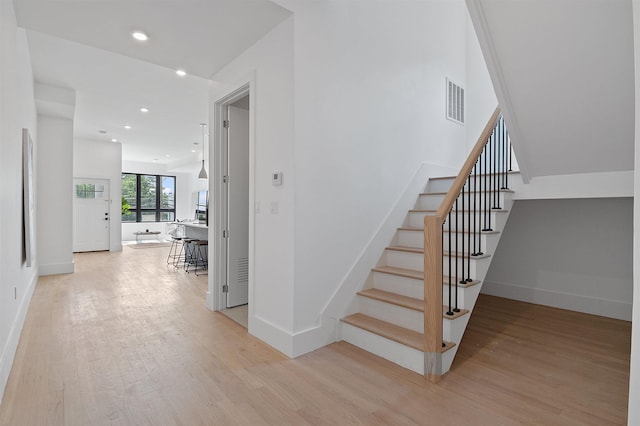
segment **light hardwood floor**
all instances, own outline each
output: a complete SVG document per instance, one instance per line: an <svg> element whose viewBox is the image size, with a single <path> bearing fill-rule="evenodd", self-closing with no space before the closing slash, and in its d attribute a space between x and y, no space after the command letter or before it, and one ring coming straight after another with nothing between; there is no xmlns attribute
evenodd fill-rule
<svg viewBox="0 0 640 426"><path fill-rule="evenodd" d="M245 329L228 318L205 309L206 276L196 277L163 265L168 248L126 249L121 253L88 253L75 256L77 273L40 278L32 300L0 411L0 425L291 425L324 424L404 425L408 424L509 425L522 424L565 425L626 424L630 338L630 323L522 303L481 295L450 373L438 384L429 384L424 378L343 342L337 343L292 360L249 335Z"/></svg>

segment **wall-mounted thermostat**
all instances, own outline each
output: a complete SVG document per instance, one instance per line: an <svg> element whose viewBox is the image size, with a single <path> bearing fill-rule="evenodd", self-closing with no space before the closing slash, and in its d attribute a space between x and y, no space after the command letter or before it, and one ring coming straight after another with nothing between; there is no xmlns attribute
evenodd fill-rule
<svg viewBox="0 0 640 426"><path fill-rule="evenodd" d="M272 175L272 185L274 186L278 186L282 184L283 173L281 172L273 172Z"/></svg>

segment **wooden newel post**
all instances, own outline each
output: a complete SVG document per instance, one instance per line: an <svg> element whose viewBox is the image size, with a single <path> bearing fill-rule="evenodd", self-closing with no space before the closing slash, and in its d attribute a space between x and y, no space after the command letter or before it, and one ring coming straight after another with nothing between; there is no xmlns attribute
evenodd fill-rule
<svg viewBox="0 0 640 426"><path fill-rule="evenodd" d="M437 382L442 376L442 345L443 341L442 330L443 321L442 316L443 285L442 270L442 227L445 220L439 216L426 216L424 220L424 334L425 360L425 376L432 382Z"/></svg>

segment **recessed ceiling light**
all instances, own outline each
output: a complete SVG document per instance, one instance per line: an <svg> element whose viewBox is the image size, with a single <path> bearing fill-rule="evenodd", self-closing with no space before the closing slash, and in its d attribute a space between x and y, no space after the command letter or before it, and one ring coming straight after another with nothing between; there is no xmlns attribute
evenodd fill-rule
<svg viewBox="0 0 640 426"><path fill-rule="evenodd" d="M124 125L124 127L123 125L124 129L130 130L131 128L131 126L129 125Z"/></svg>
<svg viewBox="0 0 640 426"><path fill-rule="evenodd" d="M140 31L137 31L132 33L132 37L137 40L140 41L146 41L148 40L148 36L144 33Z"/></svg>
<svg viewBox="0 0 640 426"><path fill-rule="evenodd" d="M139 110L144 113L150 112L149 111L149 109L145 107L140 107L140 109Z"/></svg>
<svg viewBox="0 0 640 426"><path fill-rule="evenodd" d="M113 138L112 140L111 138L111 142L118 142L118 139Z"/></svg>
<svg viewBox="0 0 640 426"><path fill-rule="evenodd" d="M181 77L182 77L186 76L187 72L181 69L177 69L179 70L176 70L176 74Z"/></svg>
<svg viewBox="0 0 640 426"><path fill-rule="evenodd" d="M197 151L194 149L192 149L191 152L194 153Z"/></svg>
<svg viewBox="0 0 640 426"><path fill-rule="evenodd" d="M170 158L170 155L169 154L165 154L165 155L166 158Z"/></svg>

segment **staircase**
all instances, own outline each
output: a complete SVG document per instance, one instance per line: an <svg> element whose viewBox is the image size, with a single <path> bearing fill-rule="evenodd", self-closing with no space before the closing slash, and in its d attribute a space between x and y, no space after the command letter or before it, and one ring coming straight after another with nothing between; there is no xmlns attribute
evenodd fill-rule
<svg viewBox="0 0 640 426"><path fill-rule="evenodd" d="M459 176L430 178L423 193L418 195L415 208L408 212L403 224L397 230L393 239L372 271L364 289L357 293L355 308L357 312L342 318L342 339L352 344L437 381L451 367L494 253L507 220L512 203L512 191L508 189L511 150L504 122L496 110Z"/></svg>

